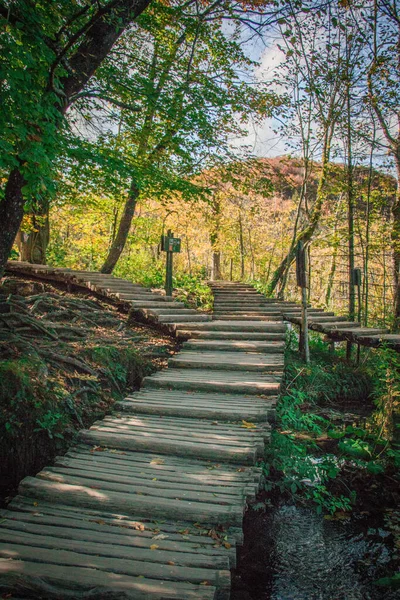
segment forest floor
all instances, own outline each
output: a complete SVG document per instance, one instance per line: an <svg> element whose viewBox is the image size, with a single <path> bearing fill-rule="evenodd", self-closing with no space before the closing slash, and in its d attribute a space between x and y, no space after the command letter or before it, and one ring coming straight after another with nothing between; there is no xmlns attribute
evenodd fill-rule
<svg viewBox="0 0 400 600"><path fill-rule="evenodd" d="M164 367L169 356L177 350L177 342L155 328L135 322L113 305L84 292L67 293L63 287L18 277L5 277L0 288L0 501L5 504L9 496L14 494L19 481L25 476L34 474L69 447L80 429L88 427L112 408L113 403L139 387L142 377Z"/></svg>
<svg viewBox="0 0 400 600"><path fill-rule="evenodd" d="M348 364L340 354L332 357L321 340L312 340L311 364L306 366L295 349L287 349L285 379L277 410L277 422L263 465L267 478L266 491L262 492L245 516L244 525L245 540L234 579L232 600L264 600L286 598L297 600L393 600L400 597L400 454L398 444L383 435L389 420L397 417L399 409L397 391L399 381L396 356L366 351L363 362L358 366Z"/></svg>

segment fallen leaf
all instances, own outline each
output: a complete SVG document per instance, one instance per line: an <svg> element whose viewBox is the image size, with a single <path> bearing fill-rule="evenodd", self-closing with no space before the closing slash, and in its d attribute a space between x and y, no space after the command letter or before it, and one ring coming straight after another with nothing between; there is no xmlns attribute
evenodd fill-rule
<svg viewBox="0 0 400 600"><path fill-rule="evenodd" d="M150 461L150 464L154 464L161 465L165 463L165 461L163 459L159 458L155 458Z"/></svg>
<svg viewBox="0 0 400 600"><path fill-rule="evenodd" d="M200 583L200 585L204 585L206 586L210 585L210 582L208 581L204 581Z"/></svg>
<svg viewBox="0 0 400 600"><path fill-rule="evenodd" d="M166 564L173 566L175 565L175 562L171 561L167 561L169 562Z"/></svg>
<svg viewBox="0 0 400 600"><path fill-rule="evenodd" d="M242 420L242 424L241 426L242 428L253 429L258 427L254 424L255 423L244 421L246 420Z"/></svg>
<svg viewBox="0 0 400 600"><path fill-rule="evenodd" d="M223 544L226 549L230 549L231 548L231 544L228 542L224 542Z"/></svg>
<svg viewBox="0 0 400 600"><path fill-rule="evenodd" d="M100 519L90 519L89 522L91 522L96 523L101 525L105 525L107 523L104 520Z"/></svg>
<svg viewBox="0 0 400 600"><path fill-rule="evenodd" d="M150 547L151 550L155 550L159 548L159 546L155 544L152 544Z"/></svg>
<svg viewBox="0 0 400 600"><path fill-rule="evenodd" d="M38 506L38 502L33 502L33 506L37 507Z"/></svg>
<svg viewBox="0 0 400 600"><path fill-rule="evenodd" d="M93 446L93 448L89 451L94 452L103 452L107 450L107 449L100 446Z"/></svg>

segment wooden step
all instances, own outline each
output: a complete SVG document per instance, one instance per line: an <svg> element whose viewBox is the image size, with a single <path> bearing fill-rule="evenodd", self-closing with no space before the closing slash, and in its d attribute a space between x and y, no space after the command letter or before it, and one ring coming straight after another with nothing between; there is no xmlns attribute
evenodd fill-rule
<svg viewBox="0 0 400 600"><path fill-rule="evenodd" d="M248 314L244 313L237 315L233 313L219 313L214 315L214 320L239 321L250 321L275 322L280 322L283 320L279 314L273 315L258 314L252 313Z"/></svg>
<svg viewBox="0 0 400 600"><path fill-rule="evenodd" d="M252 331L211 331L195 329L186 329L184 324L181 326L176 327L176 336L180 339L188 339L193 338L197 339L220 340L239 340L252 341L256 340L261 341L280 341L284 340L286 336L286 332L281 332L273 333L269 331L262 332Z"/></svg>
<svg viewBox="0 0 400 600"><path fill-rule="evenodd" d="M182 309L186 306L182 303L178 302L171 302L161 301L157 300L136 301L136 300L129 301L134 308L153 309L163 309L171 307L176 308Z"/></svg>
<svg viewBox="0 0 400 600"><path fill-rule="evenodd" d="M206 391L241 394L268 395L275 395L279 392L281 376L275 376L270 374L266 375L259 373L235 371L228 371L208 370L203 372L197 369L172 369L156 373L150 377L145 377L143 381L144 387L159 388L182 389L191 389L195 391Z"/></svg>
<svg viewBox="0 0 400 600"><path fill-rule="evenodd" d="M190 314L182 314L181 312L172 314L162 314L158 315L158 320L162 323L180 323L178 324L187 323L195 323L197 324L212 321L212 316L208 314L202 314L194 311Z"/></svg>
<svg viewBox="0 0 400 600"><path fill-rule="evenodd" d="M37 566L35 577L44 572L43 565L47 565L47 569L54 571L55 565L65 567L67 572L73 581L73 589L77 592L77 580L71 567L76 568L78 577L87 569L95 569L98 574L100 583L113 574L112 580L120 582L126 576L139 580L159 582L153 591L158 591L158 598L173 597L168 592L168 582L173 582L172 587L176 589L177 584L181 583L179 594L184 593L184 588L188 581L199 586L208 576L210 585L217 584L223 590L228 591L230 584L230 574L228 570L205 569L193 567L175 566L133 560L116 557L113 546L101 547L108 549L107 556L96 554L94 546L89 555L74 549L74 545L70 543L72 550L62 550L57 547L57 540L52 538L45 538L41 540L37 537L29 543L29 536L19 534L12 542L2 543L0 537L0 557L11 559L18 555L18 560L23 560L24 573L27 564L32 564ZM139 588L144 594L147 586L140 583ZM134 598L150 597L138 594L136 588ZM117 585L115 589L122 591L124 589ZM167 595L163 594L162 589L167 589ZM67 587L71 589L71 582Z"/></svg>
<svg viewBox="0 0 400 600"><path fill-rule="evenodd" d="M268 371L283 372L284 363L282 355L243 352L227 353L223 351L196 351L183 350L168 361L169 367L178 368L215 369L227 370L256 371L264 372Z"/></svg>
<svg viewBox="0 0 400 600"><path fill-rule="evenodd" d="M137 392L121 401L116 403L115 408L124 412L139 414L150 414L180 417L199 418L222 421L239 421L262 422L269 420L274 420L275 412L276 398L258 399L253 396L238 396L234 394L218 394L169 390L158 390L149 388Z"/></svg>
<svg viewBox="0 0 400 600"><path fill-rule="evenodd" d="M54 481L48 481L39 478L27 477L21 483L19 487L19 493L34 499L38 504L42 501L92 509L130 516L140 515L146 518L159 519L182 520L182 514L187 521L195 522L241 526L244 507L243 500L224 504L219 504L215 496L211 502L205 501L181 500L178 488L175 499L161 497L160 495L143 495L136 493L131 493L128 486L122 486L116 491L101 487L101 482L95 483L91 480L82 478L79 484L67 483L61 483ZM127 491L120 491L121 487Z"/></svg>
<svg viewBox="0 0 400 600"><path fill-rule="evenodd" d="M210 350L232 352L251 352L274 353L283 353L285 348L285 343L281 341L253 341L226 339L217 340L209 339L192 339L185 342L182 347L184 349L197 350Z"/></svg>
<svg viewBox="0 0 400 600"><path fill-rule="evenodd" d="M215 321L207 322L202 324L186 322L184 328L186 330L216 331L223 332L239 332L237 331L246 332L261 332L272 333L277 332L286 333L286 325L283 323L266 323L255 321L234 321L234 322L214 320ZM177 323L177 329L184 329L179 327L180 323Z"/></svg>

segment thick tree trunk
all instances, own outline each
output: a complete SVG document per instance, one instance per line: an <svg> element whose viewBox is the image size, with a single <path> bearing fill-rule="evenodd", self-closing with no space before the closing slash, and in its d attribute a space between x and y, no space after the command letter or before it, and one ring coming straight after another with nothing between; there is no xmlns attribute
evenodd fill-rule
<svg viewBox="0 0 400 600"><path fill-rule="evenodd" d="M221 255L220 251L214 251L212 255L212 273L211 278L213 281L220 280L221 278Z"/></svg>
<svg viewBox="0 0 400 600"><path fill-rule="evenodd" d="M102 273L108 274L112 273L122 253L125 246L132 222L139 194L139 190L133 181L130 190L121 218L117 232L111 246L107 257L101 269Z"/></svg>
<svg viewBox="0 0 400 600"><path fill-rule="evenodd" d="M24 212L24 200L22 192L25 181L19 169L14 169L10 174L6 185L4 198L0 203L0 221L1 225L0 242L0 277L3 276L6 263L9 257L14 241L22 220Z"/></svg>

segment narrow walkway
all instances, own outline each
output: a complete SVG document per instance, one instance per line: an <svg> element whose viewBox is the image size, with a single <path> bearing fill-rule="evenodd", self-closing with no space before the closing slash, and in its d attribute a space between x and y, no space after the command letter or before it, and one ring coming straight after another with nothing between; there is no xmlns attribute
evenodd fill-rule
<svg viewBox="0 0 400 600"><path fill-rule="evenodd" d="M143 380L143 388L116 405L115 412L81 433L77 445L34 477L27 477L20 483L18 495L3 514L0 529L0 591L13 593L25 598L54 598L212 599L228 599L230 594L230 569L235 566L236 546L242 539L242 520L247 501L254 498L263 479L256 462L261 457L269 434L268 419L272 418L282 375L285 328L276 305L269 307L251 286L221 283L214 286L216 318L185 309L177 302L111 276L40 267L35 274L43 278L72 282L131 305L143 316L161 321L179 337L186 340L180 353L170 360L169 368ZM25 272L32 272L33 267L25 265Z"/></svg>

